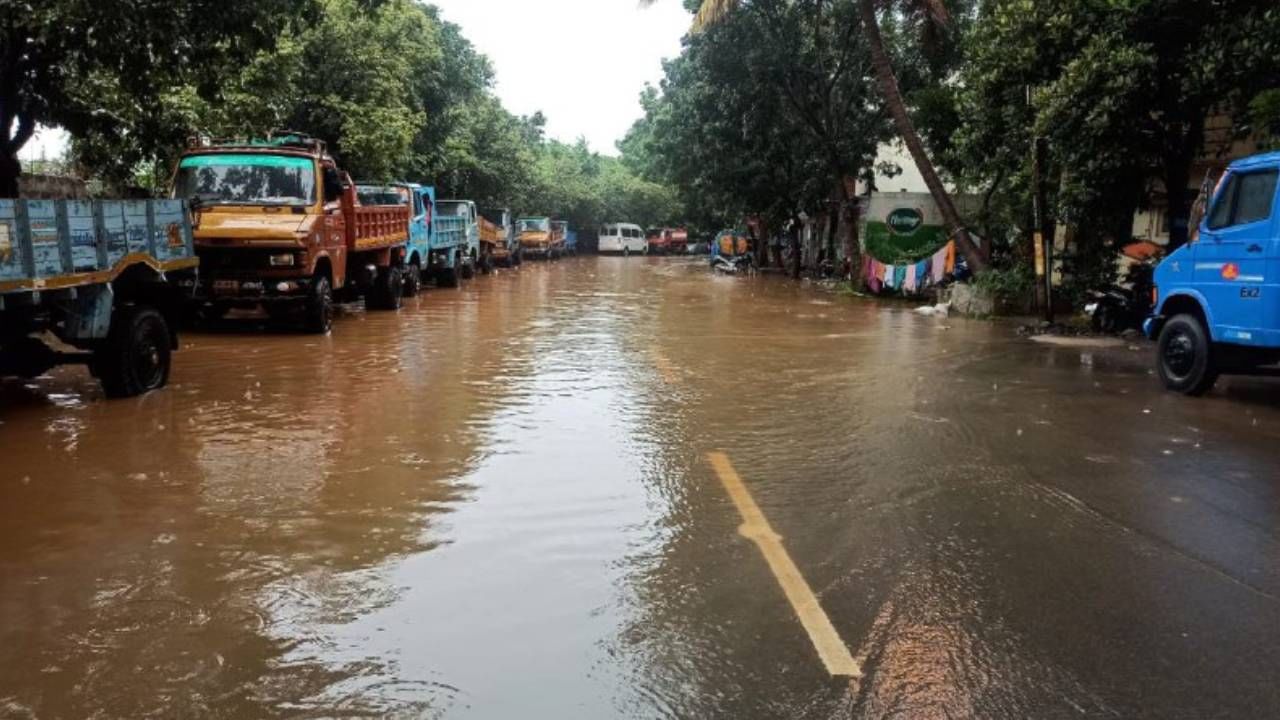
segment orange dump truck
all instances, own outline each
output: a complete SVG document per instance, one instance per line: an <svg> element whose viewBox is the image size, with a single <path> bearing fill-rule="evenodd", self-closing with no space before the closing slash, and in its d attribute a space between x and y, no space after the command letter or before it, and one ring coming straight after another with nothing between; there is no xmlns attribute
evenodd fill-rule
<svg viewBox="0 0 1280 720"><path fill-rule="evenodd" d="M404 281L405 248L409 241L409 206L402 204L361 205L354 184L328 153L323 142L293 132L267 141L193 146L181 157L174 183L174 198L189 200L193 206L195 248L202 265L194 300L202 317L218 317L233 308L262 307L271 318L298 317L309 332L326 333L331 328L333 302L365 297L368 308L393 310L400 306Z"/></svg>
<svg viewBox="0 0 1280 720"><path fill-rule="evenodd" d="M520 265L522 257L515 239L514 225L510 209L482 210L480 220L481 270L486 273L495 266L512 267Z"/></svg>

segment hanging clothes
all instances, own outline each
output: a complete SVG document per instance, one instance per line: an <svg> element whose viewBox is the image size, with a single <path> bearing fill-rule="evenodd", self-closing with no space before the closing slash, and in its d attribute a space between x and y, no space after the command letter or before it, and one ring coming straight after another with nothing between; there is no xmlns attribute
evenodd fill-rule
<svg viewBox="0 0 1280 720"><path fill-rule="evenodd" d="M883 272L882 281L885 287L890 289L894 287L894 280L895 274L893 265L883 265Z"/></svg>
<svg viewBox="0 0 1280 720"><path fill-rule="evenodd" d="M880 294L883 284L883 271L882 266L876 259L868 257L867 269L864 275L867 281L868 289L874 294Z"/></svg>
<svg viewBox="0 0 1280 720"><path fill-rule="evenodd" d="M945 279L946 273L946 265L948 250L948 246L943 246L931 257L932 269L932 279L934 283L940 283Z"/></svg>
<svg viewBox="0 0 1280 720"><path fill-rule="evenodd" d="M953 273L955 269L956 259L956 247L954 241L948 243L947 247L946 266L946 273L949 274Z"/></svg>
<svg viewBox="0 0 1280 720"><path fill-rule="evenodd" d="M913 293L917 290L917 266L913 264L906 267L906 273L903 285L904 292Z"/></svg>
<svg viewBox="0 0 1280 720"><path fill-rule="evenodd" d="M894 284L895 288L901 289L904 285L906 277L907 267L905 266L895 266L894 269Z"/></svg>
<svg viewBox="0 0 1280 720"><path fill-rule="evenodd" d="M931 274L932 260L927 258L917 263L917 278L922 289L931 284Z"/></svg>

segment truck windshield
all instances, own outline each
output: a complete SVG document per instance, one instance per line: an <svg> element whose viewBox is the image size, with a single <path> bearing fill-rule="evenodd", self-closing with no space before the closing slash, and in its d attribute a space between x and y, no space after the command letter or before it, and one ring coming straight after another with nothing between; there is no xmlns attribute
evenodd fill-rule
<svg viewBox="0 0 1280 720"><path fill-rule="evenodd" d="M276 155L244 154L191 155L181 161L175 184L175 197L184 199L198 197L206 204L292 205L309 205L314 203L316 187L314 163L310 158Z"/></svg>
<svg viewBox="0 0 1280 720"><path fill-rule="evenodd" d="M469 218L469 210L466 203L453 201L442 201L437 204L438 214L442 216L453 216Z"/></svg>
<svg viewBox="0 0 1280 720"><path fill-rule="evenodd" d="M362 206L390 206L409 205L408 189L388 186L357 185L357 198Z"/></svg>
<svg viewBox="0 0 1280 720"><path fill-rule="evenodd" d="M518 222L518 230L521 232L550 232L550 220L543 218L541 219L523 219Z"/></svg>

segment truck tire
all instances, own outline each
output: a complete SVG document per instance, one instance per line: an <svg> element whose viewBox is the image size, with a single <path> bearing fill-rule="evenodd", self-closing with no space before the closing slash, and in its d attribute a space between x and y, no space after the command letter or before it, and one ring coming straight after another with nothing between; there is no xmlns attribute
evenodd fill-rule
<svg viewBox="0 0 1280 720"><path fill-rule="evenodd" d="M487 275L492 273L494 268L494 263L491 254L485 254L481 256L479 263L479 269L481 274Z"/></svg>
<svg viewBox="0 0 1280 720"><path fill-rule="evenodd" d="M1175 316L1165 323L1158 338L1157 362L1159 376L1167 389L1190 396L1202 395L1213 387L1219 376L1219 370L1215 363L1211 339L1207 330L1199 318L1188 313Z"/></svg>
<svg viewBox="0 0 1280 720"><path fill-rule="evenodd" d="M332 327L333 311L333 295L331 286L327 277L319 276L313 282L304 304L303 327L306 332L321 335L329 333Z"/></svg>
<svg viewBox="0 0 1280 720"><path fill-rule="evenodd" d="M436 277L438 286L445 288L456 288L459 284L459 276L457 267L442 267L437 272Z"/></svg>
<svg viewBox="0 0 1280 720"><path fill-rule="evenodd" d="M518 267L522 264L523 260L523 254L522 249L517 248L515 252L511 255L512 259L511 262L514 267Z"/></svg>
<svg viewBox="0 0 1280 720"><path fill-rule="evenodd" d="M402 304L404 288L404 275L401 268L397 266L379 268L374 287L367 297L366 305L369 309L380 310L398 310Z"/></svg>
<svg viewBox="0 0 1280 720"><path fill-rule="evenodd" d="M475 275L475 262L473 258L467 258L464 260L460 260L460 275L463 280L471 280Z"/></svg>
<svg viewBox="0 0 1280 720"><path fill-rule="evenodd" d="M166 386L170 371L172 338L169 327L160 312L148 306L122 306L113 315L108 337L95 351L91 362L94 375L98 377L107 396L111 398L124 398L136 396Z"/></svg>
<svg viewBox="0 0 1280 720"><path fill-rule="evenodd" d="M421 271L417 265L409 265L404 268L403 283L403 297L410 298L417 296L421 291L422 280L421 275Z"/></svg>

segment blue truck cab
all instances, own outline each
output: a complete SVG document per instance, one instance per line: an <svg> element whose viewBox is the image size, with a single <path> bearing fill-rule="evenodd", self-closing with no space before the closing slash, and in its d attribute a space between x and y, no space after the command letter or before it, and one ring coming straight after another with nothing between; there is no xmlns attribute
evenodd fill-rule
<svg viewBox="0 0 1280 720"><path fill-rule="evenodd" d="M1263 366L1280 362L1280 215L1277 210L1278 179L1280 175L1280 153L1268 153L1232 162L1209 200L1203 220L1192 233L1192 241L1170 254L1155 271L1156 296L1155 313L1143 326L1147 336L1158 341L1157 371L1168 389L1195 396L1210 390L1222 373L1248 374Z"/></svg>

